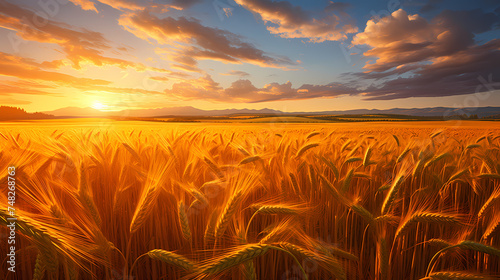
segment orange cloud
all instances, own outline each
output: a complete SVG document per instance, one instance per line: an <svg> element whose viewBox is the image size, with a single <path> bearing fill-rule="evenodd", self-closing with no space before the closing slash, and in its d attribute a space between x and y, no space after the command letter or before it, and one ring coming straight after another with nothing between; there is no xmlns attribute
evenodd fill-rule
<svg viewBox="0 0 500 280"><path fill-rule="evenodd" d="M123 0L97 0L100 2L108 5L116 9L121 10L127 9L128 10L142 10L146 7L146 3L141 3L141 1Z"/></svg>
<svg viewBox="0 0 500 280"><path fill-rule="evenodd" d="M277 34L284 38L308 38L310 42L318 42L342 40L347 38L346 34L357 32L357 28L351 21L347 14L341 11L340 16L330 12L333 11L339 11L339 5L331 5L325 10L326 14L319 18L315 18L301 8L286 1L256 0L236 0L234 1L252 12L259 15L266 24L269 31L273 34Z"/></svg>
<svg viewBox="0 0 500 280"><path fill-rule="evenodd" d="M24 94L37 95L52 95L53 93L49 91L43 90L49 88L53 89L53 87L42 85L37 83L22 81L3 81L0 85L0 95Z"/></svg>
<svg viewBox="0 0 500 280"><path fill-rule="evenodd" d="M169 57L176 62L175 67L179 69L184 69L188 71L198 71L195 67L198 59L207 59L221 61L225 63L248 63L265 67L283 68L286 69L291 65L297 64L286 57L268 54L249 43L245 42L241 36L222 29L208 27L201 24L198 20L181 17L176 19L172 17L159 18L151 14L147 11L123 14L118 21L124 28L138 37L145 40L155 39L159 44L164 44L172 46L166 52Z"/></svg>
<svg viewBox="0 0 500 280"><path fill-rule="evenodd" d="M126 93L155 94L164 94L163 92L141 88L124 88L111 86L112 82L106 80L98 79L81 78L61 73L44 70L37 66L33 61L0 52L0 76L15 77L23 81L3 85L4 92L9 93L18 93L22 90L27 94L54 94L44 89L56 89L56 87L49 86L37 83L36 81L55 83L59 86L72 87L84 91L104 91L116 93ZM172 72L174 76L177 72Z"/></svg>
<svg viewBox="0 0 500 280"><path fill-rule="evenodd" d="M160 76L155 76L148 78L155 81L164 82L169 81L169 78L168 77Z"/></svg>
<svg viewBox="0 0 500 280"><path fill-rule="evenodd" d="M203 2L200 0L172 0L170 4L156 3L150 0L94 0L107 5L115 9L122 11L136 11L148 9L148 10L160 12L166 12L171 9L182 10L188 8L197 3ZM84 10L92 10L98 13L98 11L95 6L95 3L90 0L68 0L80 7ZM165 2L162 0L158 2Z"/></svg>
<svg viewBox="0 0 500 280"><path fill-rule="evenodd" d="M261 88L255 87L250 80L242 79L238 80L232 83L230 87L226 88L221 87L219 83L215 82L210 75L206 75L197 79L192 79L174 84L171 89L164 90L170 96L178 98L182 100L197 100L201 99L222 102L246 102L251 103L284 100L306 99L322 97L336 97L349 94L353 94L360 93L356 89L337 83L333 83L326 85L303 85L299 88L294 88L291 82L281 83L270 83Z"/></svg>
<svg viewBox="0 0 500 280"><path fill-rule="evenodd" d="M5 1L0 0L0 27L14 30L19 37L25 40L58 44L66 55L66 57L72 64L75 69L80 69L82 62L90 63L97 66L110 65L116 66L122 68L132 68L138 71L147 71L145 70L164 72L170 72L170 70L161 69L147 66L143 64L122 59L110 57L105 55L105 51L114 51L110 41L107 40L102 33L88 30L75 28L64 23L48 20L42 24L36 22L37 15L31 11ZM43 66L47 68L57 68L62 64L62 60L51 62L46 62ZM13 46L18 43L13 41ZM123 50L123 46L118 48Z"/></svg>
<svg viewBox="0 0 500 280"><path fill-rule="evenodd" d="M250 74L246 72L242 71L232 70L227 73L223 73L220 75L230 76L232 75L242 77L250 76Z"/></svg>
<svg viewBox="0 0 500 280"><path fill-rule="evenodd" d="M107 85L112 83L108 81L97 79L79 78L69 75L61 73L42 70L31 62L23 58L0 52L0 75L9 76L30 80L31 79L40 80L58 83L66 85L77 86Z"/></svg>
<svg viewBox="0 0 500 280"><path fill-rule="evenodd" d="M6 98L0 98L0 102L1 104L10 105L27 105L33 103L30 101L14 99L9 97Z"/></svg>
<svg viewBox="0 0 500 280"><path fill-rule="evenodd" d="M94 5L94 2L93 2L89 0L71 0L69 1L73 3L78 6L79 6L84 10L90 10L94 11L98 13L98 11Z"/></svg>

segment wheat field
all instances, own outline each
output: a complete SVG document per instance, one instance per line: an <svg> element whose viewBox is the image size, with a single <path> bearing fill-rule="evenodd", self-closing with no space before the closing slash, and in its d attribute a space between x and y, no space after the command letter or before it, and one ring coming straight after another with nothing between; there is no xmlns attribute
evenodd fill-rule
<svg viewBox="0 0 500 280"><path fill-rule="evenodd" d="M3 273L7 279L498 279L500 271L500 132L497 128L448 127L391 125L358 127L301 124L272 127L263 125L177 126L123 126L118 129L47 127L28 128L4 127L0 129L0 218L1 252L7 252L8 218L8 166L16 166L17 273ZM7 267L6 258L1 265L3 272Z"/></svg>

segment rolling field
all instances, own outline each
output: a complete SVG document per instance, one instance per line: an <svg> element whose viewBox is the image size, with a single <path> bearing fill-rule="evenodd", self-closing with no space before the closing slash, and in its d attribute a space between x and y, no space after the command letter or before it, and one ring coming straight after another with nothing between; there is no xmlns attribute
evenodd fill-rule
<svg viewBox="0 0 500 280"><path fill-rule="evenodd" d="M16 226L16 273L7 275L19 279L382 279L500 279L500 123L480 121L391 123L293 124L180 124L91 120L55 120L47 121L3 123L0 132L0 251L4 257L0 267L7 271L10 207L15 208ZM15 194L9 188L15 179ZM9 204L9 197L15 197L15 204Z"/></svg>

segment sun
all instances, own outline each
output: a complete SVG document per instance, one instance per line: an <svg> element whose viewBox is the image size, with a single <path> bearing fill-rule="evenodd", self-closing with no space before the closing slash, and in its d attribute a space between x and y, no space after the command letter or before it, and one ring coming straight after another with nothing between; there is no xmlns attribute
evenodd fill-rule
<svg viewBox="0 0 500 280"><path fill-rule="evenodd" d="M101 102L96 102L92 105L92 109L93 108L97 110L104 110L108 108L110 106L100 103Z"/></svg>

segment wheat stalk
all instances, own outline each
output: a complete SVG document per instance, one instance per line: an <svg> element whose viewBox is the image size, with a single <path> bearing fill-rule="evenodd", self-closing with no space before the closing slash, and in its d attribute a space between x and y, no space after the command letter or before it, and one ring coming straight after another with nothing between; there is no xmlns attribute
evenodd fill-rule
<svg viewBox="0 0 500 280"><path fill-rule="evenodd" d="M130 224L130 233L136 232L146 221L147 217L152 210L157 196L159 192L158 190L159 188L155 185L149 185L145 187L138 203Z"/></svg>
<svg viewBox="0 0 500 280"><path fill-rule="evenodd" d="M260 239L259 243L262 244L268 244L275 241L279 235L285 233L289 233L291 228L293 228L294 224L293 224L291 219L285 219L285 220L281 222L277 225L274 224L270 226L270 230L269 227L262 231L263 232L267 232L267 235Z"/></svg>
<svg viewBox="0 0 500 280"><path fill-rule="evenodd" d="M225 255L209 264L203 267L201 271L206 274L216 274L224 271L230 268L247 262L252 260L257 257L265 255L271 247L270 245L260 244L248 244L240 247L235 251Z"/></svg>
<svg viewBox="0 0 500 280"><path fill-rule="evenodd" d="M426 275L429 275L434 265L436 259L444 252L451 249L456 248L471 250L484 253L495 256L500 257L500 249L495 248L484 244L472 241L466 240L454 245L448 246L442 249L435 254L434 255L429 263L427 268Z"/></svg>
<svg viewBox="0 0 500 280"><path fill-rule="evenodd" d="M484 280L491 279L490 277L467 273L463 272L446 271L444 272L437 272L433 273L429 276L424 278L421 278L421 280Z"/></svg>
<svg viewBox="0 0 500 280"><path fill-rule="evenodd" d="M206 247L207 245L215 240L215 227L217 220L216 212L215 211L211 213L206 226L204 234L204 243Z"/></svg>
<svg viewBox="0 0 500 280"><path fill-rule="evenodd" d="M186 212L184 203L181 201L180 200L178 207L179 222L181 226L181 229L183 237L186 241L190 242L191 240L191 231L189 225L189 221Z"/></svg>
<svg viewBox="0 0 500 280"><path fill-rule="evenodd" d="M192 194L196 199L196 201L199 201L203 207L208 206L209 204L208 200L204 194L199 191L195 188L194 187L190 189L191 196Z"/></svg>
<svg viewBox="0 0 500 280"><path fill-rule="evenodd" d="M400 146L400 142L398 137L397 136L393 134L394 135L392 135L396 142L398 147Z"/></svg>
<svg viewBox="0 0 500 280"><path fill-rule="evenodd" d="M500 249L494 248L494 247L483 244L477 242L466 240L461 242L454 246L461 248L462 249L467 249L492 255L500 257Z"/></svg>
<svg viewBox="0 0 500 280"><path fill-rule="evenodd" d="M306 139L309 139L315 136L320 134L320 132L314 131L310 133L306 136Z"/></svg>
<svg viewBox="0 0 500 280"><path fill-rule="evenodd" d="M363 161L363 166L366 167L370 165L376 163L370 160L370 159L372 151L371 147L368 147L366 150L365 155Z"/></svg>
<svg viewBox="0 0 500 280"><path fill-rule="evenodd" d="M396 163L400 163L407 155L410 151L410 148L408 147L406 147L403 151L398 157L396 161Z"/></svg>
<svg viewBox="0 0 500 280"><path fill-rule="evenodd" d="M101 217L92 197L91 196L87 182L84 171L85 169L82 164L80 168L80 184L78 193L79 195L78 197L80 201L84 207L88 212L93 219L97 226L101 226Z"/></svg>
<svg viewBox="0 0 500 280"><path fill-rule="evenodd" d="M342 183L341 189L343 193L345 193L349 190L349 186L350 187L354 172L354 169L350 169L346 176L345 177Z"/></svg>
<svg viewBox="0 0 500 280"><path fill-rule="evenodd" d="M375 218L374 219L375 223L394 223L399 221L401 219L397 216L396 216L389 214L384 214L386 215L379 216Z"/></svg>
<svg viewBox="0 0 500 280"><path fill-rule="evenodd" d="M352 141L351 139L348 139L341 147L340 151L341 153L345 151L348 147L349 145Z"/></svg>
<svg viewBox="0 0 500 280"><path fill-rule="evenodd" d="M236 192L231 196L221 214L215 226L215 233L214 235L216 239L222 236L224 233L230 221L236 212L236 210L241 199L243 195L243 191L241 190Z"/></svg>
<svg viewBox="0 0 500 280"><path fill-rule="evenodd" d="M327 254L331 254L331 255L354 261L358 261L359 259L358 257L351 253L334 246L322 244L317 244L316 248Z"/></svg>
<svg viewBox="0 0 500 280"><path fill-rule="evenodd" d="M500 201L500 188L497 188L490 196L480 209L478 213L478 218L480 218L487 212L488 212L491 207L498 201Z"/></svg>
<svg viewBox="0 0 500 280"><path fill-rule="evenodd" d="M293 173L289 173L289 176L294 192L295 193L297 194L300 193L300 189L296 178L294 174Z"/></svg>
<svg viewBox="0 0 500 280"><path fill-rule="evenodd" d="M389 268L389 254L387 250L387 244L385 238L380 238L377 243L377 248L379 261L379 265L381 274L381 279L387 279L388 272Z"/></svg>
<svg viewBox="0 0 500 280"><path fill-rule="evenodd" d="M260 160L261 160L261 157L259 156L250 156L245 158L237 165L243 165L253 162Z"/></svg>
<svg viewBox="0 0 500 280"><path fill-rule="evenodd" d="M448 246L453 246L453 244L449 242L442 239L431 239L425 242L429 244L429 245L438 247L443 248L450 247Z"/></svg>
<svg viewBox="0 0 500 280"><path fill-rule="evenodd" d="M42 253L38 253L36 258L35 267L33 274L33 280L42 280L44 276L45 272L45 263L44 259L41 254Z"/></svg>
<svg viewBox="0 0 500 280"><path fill-rule="evenodd" d="M351 203L350 208L364 219L369 225L373 225L375 224L375 220L372 214L366 209L362 206L358 204L352 204Z"/></svg>
<svg viewBox="0 0 500 280"><path fill-rule="evenodd" d="M303 259L309 259L307 260L318 262L323 264L325 268L332 272L336 278L341 279L346 279L346 276L341 265L335 258L326 256L321 256L309 250L303 248L299 246L286 242L278 242L277 245L287 251Z"/></svg>
<svg viewBox="0 0 500 280"><path fill-rule="evenodd" d="M444 131L440 130L438 131L437 131L431 134L430 137L430 138L434 138L440 135L440 134Z"/></svg>
<svg viewBox="0 0 500 280"><path fill-rule="evenodd" d="M441 213L423 212L417 212L412 215L401 224L398 228L396 232L395 239L404 232L409 229L410 226L416 223L422 222L442 224L449 224L454 225L461 224L460 220L455 216Z"/></svg>
<svg viewBox="0 0 500 280"><path fill-rule="evenodd" d="M483 179L493 179L500 180L500 174L493 174L487 173L483 173L481 174L480 174L476 177Z"/></svg>
<svg viewBox="0 0 500 280"><path fill-rule="evenodd" d="M500 215L497 215L497 217L491 221L484 233L482 238L485 239L492 237L493 233L494 233L500 229Z"/></svg>
<svg viewBox="0 0 500 280"><path fill-rule="evenodd" d="M349 205L349 203L347 199L341 194L339 192L330 182L324 175L320 174L319 175L323 182L323 185L330 193L335 199L345 205Z"/></svg>
<svg viewBox="0 0 500 280"><path fill-rule="evenodd" d="M347 158L344 162L344 164L352 163L364 160L358 157L349 157L351 158Z"/></svg>
<svg viewBox="0 0 500 280"><path fill-rule="evenodd" d="M296 158L298 158L302 156L306 151L312 148L319 146L319 143L312 143L305 145L301 147L298 151L296 155Z"/></svg>
<svg viewBox="0 0 500 280"><path fill-rule="evenodd" d="M298 214L299 212L297 208L293 206L289 205L281 204L278 204L274 205L254 205L250 206L253 208L257 208L256 214L257 213L268 214L286 214L291 215Z"/></svg>
<svg viewBox="0 0 500 280"><path fill-rule="evenodd" d="M384 215L388 213L394 202L396 198L398 192L402 184L404 179L404 175L402 174L401 174L396 177L396 178L391 185L389 192L388 192L384 201L382 205L381 213Z"/></svg>
<svg viewBox="0 0 500 280"><path fill-rule="evenodd" d="M211 160L207 157L203 157L205 158L203 159L205 162L210 168L217 176L221 181L225 181L224 175L223 174L218 166Z"/></svg>
<svg viewBox="0 0 500 280"><path fill-rule="evenodd" d="M198 268L197 264L196 264L183 256L172 252L160 249L155 249L146 253L151 259L158 260L175 266L183 269L187 271L194 271Z"/></svg>

